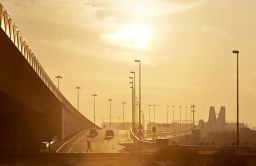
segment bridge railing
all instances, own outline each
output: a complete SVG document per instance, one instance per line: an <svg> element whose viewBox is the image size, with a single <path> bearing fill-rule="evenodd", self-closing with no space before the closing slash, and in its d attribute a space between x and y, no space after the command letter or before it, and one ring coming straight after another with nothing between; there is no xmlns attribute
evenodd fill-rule
<svg viewBox="0 0 256 166"><path fill-rule="evenodd" d="M154 142L147 140L138 139L140 138L137 136L136 135L133 131L131 127L129 131L130 133L130 135L132 139L135 143L142 143L144 145L149 145L154 143Z"/></svg>
<svg viewBox="0 0 256 166"><path fill-rule="evenodd" d="M55 85L46 72L34 54L29 45L28 45L20 31L10 17L7 12L4 8L2 4L0 2L0 26L1 28L21 53L37 74L49 89L69 110L78 115L78 117L88 119L83 116L63 95Z"/></svg>

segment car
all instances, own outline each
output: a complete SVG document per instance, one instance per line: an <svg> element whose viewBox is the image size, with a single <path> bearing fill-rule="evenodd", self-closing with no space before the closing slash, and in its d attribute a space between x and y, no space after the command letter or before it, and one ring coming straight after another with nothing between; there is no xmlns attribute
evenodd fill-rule
<svg viewBox="0 0 256 166"><path fill-rule="evenodd" d="M108 139L115 137L114 136L114 131L112 130L106 130L106 134L105 132L106 135L105 138Z"/></svg>
<svg viewBox="0 0 256 166"><path fill-rule="evenodd" d="M91 128L93 129L90 129L89 134L90 137L93 137L98 135L98 133L96 129L95 128Z"/></svg>

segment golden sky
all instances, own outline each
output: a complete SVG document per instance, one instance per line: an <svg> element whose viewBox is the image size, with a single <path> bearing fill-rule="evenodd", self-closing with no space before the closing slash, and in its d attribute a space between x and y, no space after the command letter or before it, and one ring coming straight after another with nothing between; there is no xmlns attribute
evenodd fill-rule
<svg viewBox="0 0 256 166"><path fill-rule="evenodd" d="M108 122L109 114L109 104L107 99L112 98L113 114L113 121L118 121L118 117L122 115L122 101L126 101L126 119L131 119L131 92L129 82L130 71L138 71L138 64L134 63L134 59L142 59L142 109L148 118L148 104L157 104L157 121L166 121L166 105L176 105L176 118L178 118L178 105L187 106L196 104L196 119L202 118L207 119L209 108L213 104L218 112L221 105L226 106L227 120L235 120L236 116L236 56L232 53L232 49L240 49L240 118L255 126L256 111L254 105L256 98L256 58L253 53L256 46L256 0L250 0L139 0L122 1L118 0L0 0L23 34L33 51L52 79L56 82L55 76L60 75L64 78L61 81L61 91L76 107L76 95L75 86L81 86L80 97L80 111L86 116L93 120L93 93L99 94L96 100L96 122L101 123L103 118Z"/></svg>

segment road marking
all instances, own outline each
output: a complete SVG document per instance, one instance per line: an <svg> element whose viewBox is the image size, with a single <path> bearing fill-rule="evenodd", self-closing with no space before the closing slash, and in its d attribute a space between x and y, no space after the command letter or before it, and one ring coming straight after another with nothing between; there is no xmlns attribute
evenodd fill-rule
<svg viewBox="0 0 256 166"><path fill-rule="evenodd" d="M79 136L82 132L85 132L89 130L84 130L78 133L78 134L71 138L63 144L62 145L61 147L57 149L56 153L61 153L59 151L72 140Z"/></svg>
<svg viewBox="0 0 256 166"><path fill-rule="evenodd" d="M70 152L74 153L78 153L80 152L76 152L74 149L74 147L78 145L78 143L82 141L83 139L84 141L84 137L81 137L85 135L82 135L82 133L80 133L81 135L78 137L76 141L72 143L70 148L68 149L66 153L72 153ZM86 137L87 136L85 136L85 137ZM80 138L79 139L79 137L80 137Z"/></svg>
<svg viewBox="0 0 256 166"><path fill-rule="evenodd" d="M114 137L111 139L105 139L105 130L98 130L98 135L95 137L89 138L91 137L87 137L87 139L90 139L92 144L92 148L94 153L118 153L122 152L123 146L120 145L120 142L132 142L132 141L129 136L131 136L130 135L129 131L125 131L121 130L122 131L116 130L114 132ZM64 143L57 151L57 153L86 153L86 141L83 141L84 139L86 140L86 134L87 136L86 130L82 131Z"/></svg>

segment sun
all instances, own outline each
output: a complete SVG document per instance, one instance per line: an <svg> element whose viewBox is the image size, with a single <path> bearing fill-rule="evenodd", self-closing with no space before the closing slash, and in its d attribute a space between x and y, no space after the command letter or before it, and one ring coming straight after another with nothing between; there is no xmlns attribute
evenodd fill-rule
<svg viewBox="0 0 256 166"><path fill-rule="evenodd" d="M124 37L124 39L128 40L128 42L135 47L139 48L143 48L147 46L149 41L151 37L151 33L148 27L145 26L141 24L130 24L126 26L125 26L123 30L120 33L120 35Z"/></svg>
<svg viewBox="0 0 256 166"><path fill-rule="evenodd" d="M142 24L126 24L128 25L124 25L122 29L118 32L112 33L106 33L101 35L102 38L115 45L117 45L121 47L131 48L140 49L146 49L150 48L149 43L152 37L152 32L150 28L149 27Z"/></svg>

